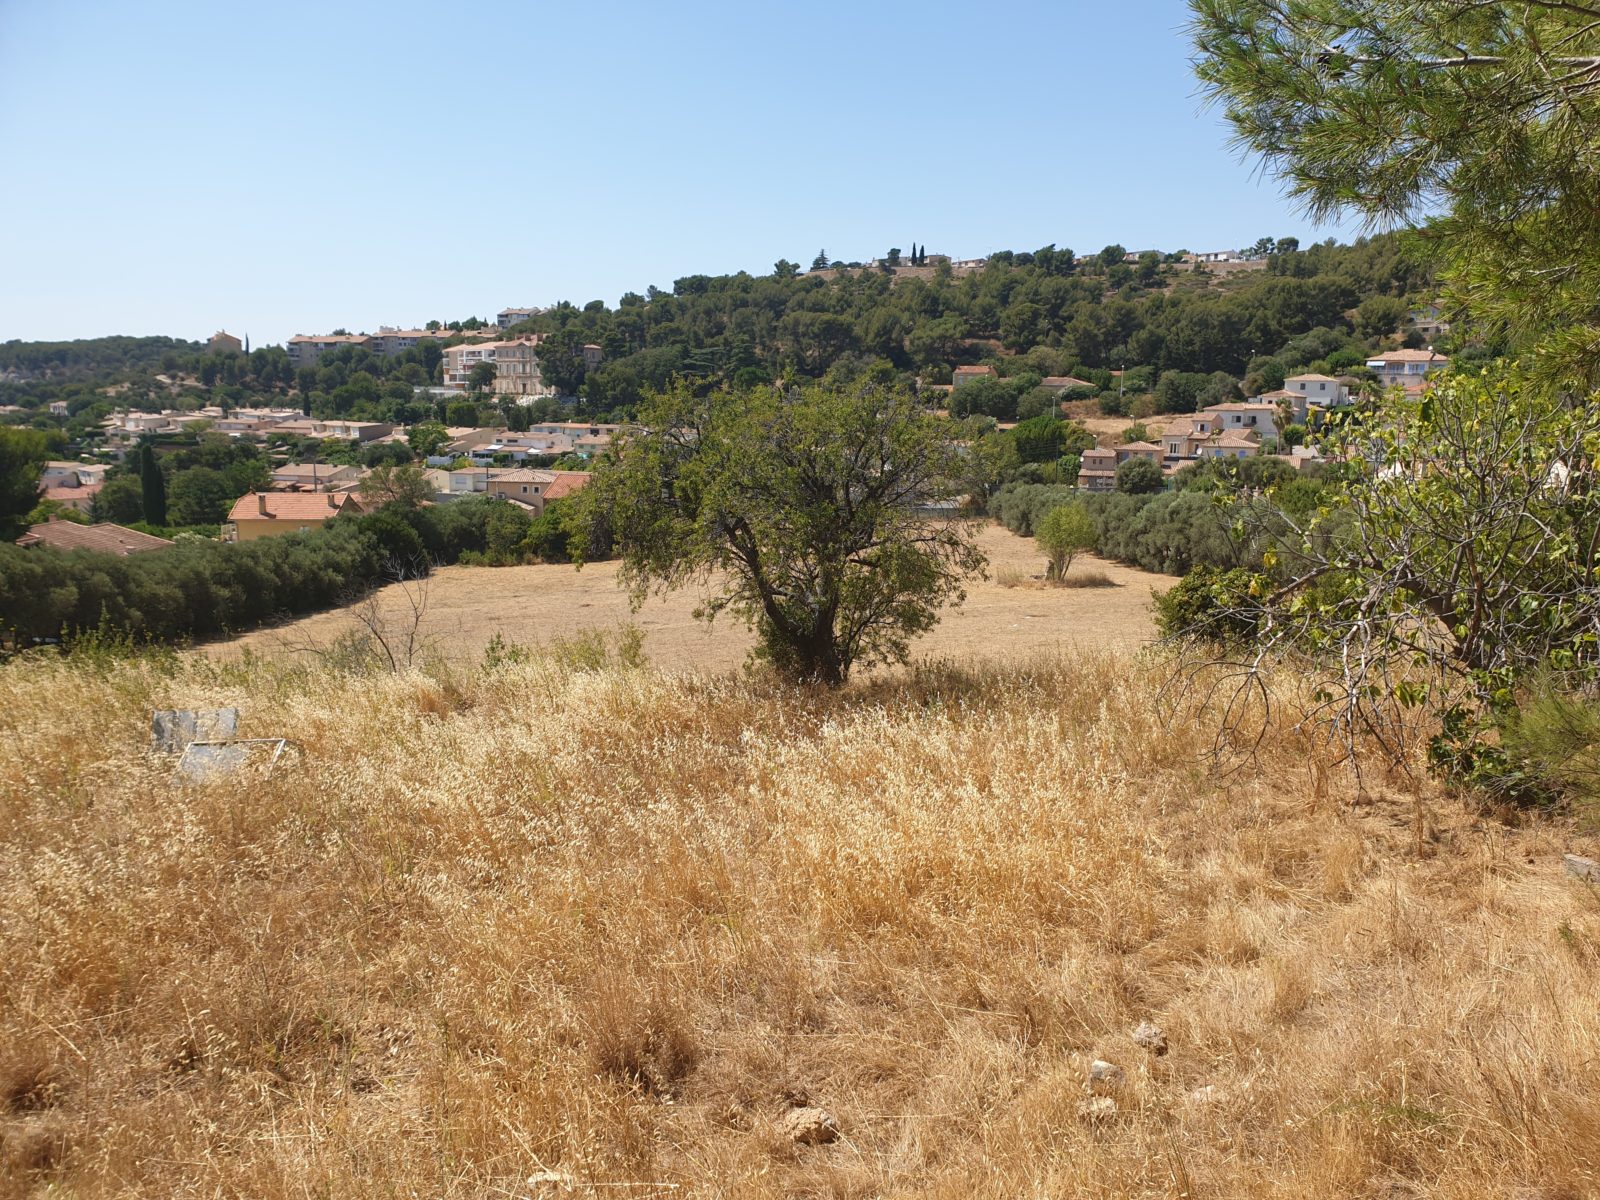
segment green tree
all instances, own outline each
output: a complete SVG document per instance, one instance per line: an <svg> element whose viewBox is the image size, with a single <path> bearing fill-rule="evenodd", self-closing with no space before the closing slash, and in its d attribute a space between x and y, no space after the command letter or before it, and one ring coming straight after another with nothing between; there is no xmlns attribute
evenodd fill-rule
<svg viewBox="0 0 1600 1200"><path fill-rule="evenodd" d="M1366 298L1358 307L1355 322L1357 333L1367 337L1382 337L1395 333L1407 315L1407 308L1403 301L1396 297L1379 295Z"/></svg>
<svg viewBox="0 0 1600 1200"><path fill-rule="evenodd" d="M1156 411L1165 414L1195 412L1201 396L1212 382L1209 376L1199 373L1170 370L1162 372L1157 381L1154 393Z"/></svg>
<svg viewBox="0 0 1600 1200"><path fill-rule="evenodd" d="M1020 423L1011 433L1017 448L1018 459L1024 463L1050 462L1061 456L1066 424L1051 414L1044 414Z"/></svg>
<svg viewBox="0 0 1600 1200"><path fill-rule="evenodd" d="M1537 349L1527 360L1530 372L1563 385L1600 378L1600 208L1593 199L1600 191L1600 6L1585 0L1530 0L1524 3L1380 0L1191 0L1197 73L1211 97L1221 103L1243 146L1262 155L1316 220L1354 211L1378 223L1427 223L1430 243L1442 251L1453 293L1489 331Z"/></svg>
<svg viewBox="0 0 1600 1200"><path fill-rule="evenodd" d="M576 329L569 326L548 335L540 342L537 357L543 382L564 396L576 396L586 377L586 365L583 355L584 338Z"/></svg>
<svg viewBox="0 0 1600 1200"><path fill-rule="evenodd" d="M92 505L92 515L95 520L127 525L143 519L142 494L142 483L138 476L130 473L108 479L94 498Z"/></svg>
<svg viewBox="0 0 1600 1200"><path fill-rule="evenodd" d="M1116 473L1116 491L1128 494L1151 494L1162 491L1165 486L1165 478L1159 465L1147 458L1141 457L1130 457L1118 465Z"/></svg>
<svg viewBox="0 0 1600 1200"><path fill-rule="evenodd" d="M38 502L41 495L40 479L43 466L61 446L63 437L58 433L35 430L0 427L0 537L8 541L20 535L25 529L24 519Z"/></svg>
<svg viewBox="0 0 1600 1200"><path fill-rule="evenodd" d="M418 422L407 431L407 441L413 453L420 458L426 458L438 454L449 438L446 426L439 422Z"/></svg>
<svg viewBox="0 0 1600 1200"><path fill-rule="evenodd" d="M624 579L638 605L651 590L668 590L699 581L718 590L700 612L707 619L728 611L756 628L762 656L786 678L839 687L855 665L905 660L909 639L934 625L939 607L963 596L962 580L984 562L962 525L923 514L929 504L959 496L967 463L947 424L931 416L908 395L863 386L850 390L765 388L697 397L682 385L643 404L637 431L601 460L590 483L575 499L580 543L598 522L614 528Z"/></svg>
<svg viewBox="0 0 1600 1200"><path fill-rule="evenodd" d="M145 521L154 526L163 527L167 525L167 507L165 481L152 446L145 442L139 449L139 474L141 485L141 505Z"/></svg>
<svg viewBox="0 0 1600 1200"><path fill-rule="evenodd" d="M366 507L375 508L393 505L405 510L416 510L433 498L433 488L424 472L415 465L402 465L380 465L364 476L359 485L359 492Z"/></svg>
<svg viewBox="0 0 1600 1200"><path fill-rule="evenodd" d="M480 362L474 365L468 376L468 389L475 393L484 393L492 389L496 376L496 365L488 362Z"/></svg>
<svg viewBox="0 0 1600 1200"><path fill-rule="evenodd" d="M1050 509L1037 523L1034 534L1035 540L1045 552L1047 559L1047 581L1060 584L1065 578L1075 557L1080 553L1094 551L1097 541L1095 522L1082 504L1069 502Z"/></svg>
<svg viewBox="0 0 1600 1200"><path fill-rule="evenodd" d="M174 471L165 519L154 524L181 526L218 524L225 520L232 503L240 493L233 490L225 473L205 467Z"/></svg>

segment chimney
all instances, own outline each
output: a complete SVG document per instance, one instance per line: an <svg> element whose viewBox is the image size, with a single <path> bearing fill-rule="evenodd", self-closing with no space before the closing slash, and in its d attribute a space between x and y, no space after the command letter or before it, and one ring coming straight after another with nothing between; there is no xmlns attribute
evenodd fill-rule
<svg viewBox="0 0 1600 1200"><path fill-rule="evenodd" d="M328 506L332 509L338 509L338 500L335 494L330 491L327 495Z"/></svg>
<svg viewBox="0 0 1600 1200"><path fill-rule="evenodd" d="M258 513L263 516L267 515L268 511L267 501L265 493L259 492L256 495L258 507Z"/></svg>

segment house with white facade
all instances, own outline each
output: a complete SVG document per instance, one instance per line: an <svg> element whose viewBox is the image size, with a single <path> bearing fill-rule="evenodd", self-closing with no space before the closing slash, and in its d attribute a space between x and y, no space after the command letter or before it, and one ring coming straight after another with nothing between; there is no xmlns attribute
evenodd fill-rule
<svg viewBox="0 0 1600 1200"><path fill-rule="evenodd" d="M1415 395L1427 387L1426 378L1430 373L1448 368L1450 359L1429 349L1420 350L1404 349L1384 352L1370 356L1365 365L1376 374L1379 382L1385 389L1397 385L1402 387L1408 395Z"/></svg>
<svg viewBox="0 0 1600 1200"><path fill-rule="evenodd" d="M1298 402L1296 406L1296 421L1302 421L1310 408L1326 409L1347 404L1350 400L1350 388L1338 378L1312 373L1288 377L1282 390L1294 396Z"/></svg>

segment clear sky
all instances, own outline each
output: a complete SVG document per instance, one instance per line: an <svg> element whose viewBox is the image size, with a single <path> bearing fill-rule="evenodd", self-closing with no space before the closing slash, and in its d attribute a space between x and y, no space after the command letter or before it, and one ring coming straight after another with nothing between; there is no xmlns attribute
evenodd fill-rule
<svg viewBox="0 0 1600 1200"><path fill-rule="evenodd" d="M221 326L262 346L296 334L487 316L506 306L607 300L691 273L770 272L777 258L865 260L914 241L958 258L1041 246L1222 249L1276 236L1346 236L1354 230L1316 229L1231 148L1220 116L1202 108L1191 71L1182 0L706 2L443 3L0 0L0 340L159 333L202 339Z"/></svg>

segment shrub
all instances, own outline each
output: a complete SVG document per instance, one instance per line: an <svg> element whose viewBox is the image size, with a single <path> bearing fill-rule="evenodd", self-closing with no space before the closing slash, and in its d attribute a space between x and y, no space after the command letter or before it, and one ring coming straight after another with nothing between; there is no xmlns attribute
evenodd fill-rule
<svg viewBox="0 0 1600 1200"><path fill-rule="evenodd" d="M1096 544L1097 536L1094 522L1080 503L1060 504L1046 512L1036 527L1036 537L1048 560L1047 580L1059 584L1066 575L1074 558L1080 553L1093 550Z"/></svg>
<svg viewBox="0 0 1600 1200"><path fill-rule="evenodd" d="M1254 574L1241 568L1223 570L1206 564L1192 569L1179 584L1155 597L1158 629L1165 638L1193 639L1225 647L1247 644L1257 634L1257 622L1251 618L1249 600Z"/></svg>

